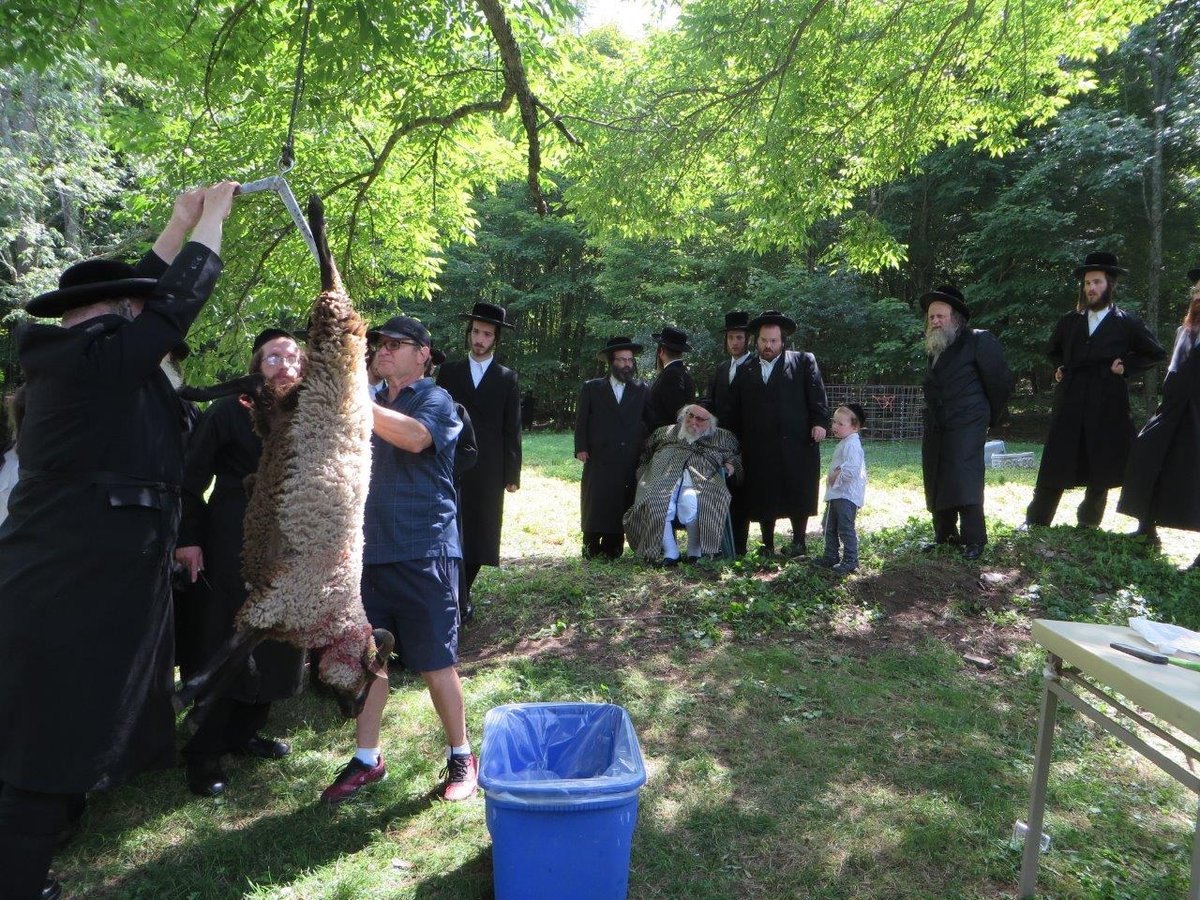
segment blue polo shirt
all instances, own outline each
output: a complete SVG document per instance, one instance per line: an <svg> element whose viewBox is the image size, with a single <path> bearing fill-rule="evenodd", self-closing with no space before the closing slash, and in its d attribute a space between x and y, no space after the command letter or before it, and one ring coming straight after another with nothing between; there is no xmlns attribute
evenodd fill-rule
<svg viewBox="0 0 1200 900"><path fill-rule="evenodd" d="M369 565L439 557L462 559L456 520L457 501L453 479L453 463L457 441L462 428L450 395L430 378L424 378L400 390L394 402L388 404L386 391L377 395L376 400L382 405L416 419L424 425L432 437L432 445L418 454L402 450L372 434L372 470L364 521L365 542L364 563Z"/></svg>

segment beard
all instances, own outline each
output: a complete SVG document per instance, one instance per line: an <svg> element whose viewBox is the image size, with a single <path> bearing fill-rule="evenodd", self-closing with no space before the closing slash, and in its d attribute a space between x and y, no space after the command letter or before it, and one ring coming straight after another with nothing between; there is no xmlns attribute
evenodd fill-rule
<svg viewBox="0 0 1200 900"><path fill-rule="evenodd" d="M624 368L618 367L614 365L610 365L610 376L623 384L629 383L633 378L635 374L635 367Z"/></svg>
<svg viewBox="0 0 1200 900"><path fill-rule="evenodd" d="M959 333L955 325L948 325L942 328L927 327L925 339L925 347L928 354L935 357L945 351L953 342Z"/></svg>
<svg viewBox="0 0 1200 900"><path fill-rule="evenodd" d="M1111 302L1111 295L1112 291L1111 287L1106 287L1104 291L1095 299L1093 300L1085 296L1085 303L1088 309L1092 311L1099 311L1109 306Z"/></svg>

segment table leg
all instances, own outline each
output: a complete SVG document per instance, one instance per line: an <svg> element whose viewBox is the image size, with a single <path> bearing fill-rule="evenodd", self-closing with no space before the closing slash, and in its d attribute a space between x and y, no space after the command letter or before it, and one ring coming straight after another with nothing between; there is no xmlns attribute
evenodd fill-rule
<svg viewBox="0 0 1200 900"><path fill-rule="evenodd" d="M1051 759L1058 700L1057 695L1050 690L1050 685L1058 680L1062 660L1053 655L1048 655L1044 672L1044 685L1031 790L1030 804L1020 877L1018 896L1025 898L1035 896L1044 813L1046 787Z"/></svg>

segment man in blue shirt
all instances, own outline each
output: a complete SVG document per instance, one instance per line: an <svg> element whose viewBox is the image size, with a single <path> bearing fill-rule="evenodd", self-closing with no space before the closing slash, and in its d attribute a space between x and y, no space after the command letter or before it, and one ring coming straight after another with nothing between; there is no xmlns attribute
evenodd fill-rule
<svg viewBox="0 0 1200 900"><path fill-rule="evenodd" d="M367 335L374 345L374 364L387 386L375 395L372 473L365 514L362 593L364 609L373 627L385 628L397 637L399 653L406 667L422 675L446 735L448 760L441 795L445 800L464 800L476 793L477 765L467 738L463 692L456 668L459 625L458 588L461 557L453 476L455 451L462 425L449 394L424 375L432 348L428 330L415 319L399 315ZM382 715L389 691L386 672L375 678L356 724L357 752L321 797L326 803L339 804L365 785L382 779L386 771L379 745Z"/></svg>

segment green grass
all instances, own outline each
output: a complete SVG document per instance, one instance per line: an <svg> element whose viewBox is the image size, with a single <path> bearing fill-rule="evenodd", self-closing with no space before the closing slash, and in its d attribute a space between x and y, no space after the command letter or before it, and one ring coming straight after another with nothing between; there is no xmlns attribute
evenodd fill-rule
<svg viewBox="0 0 1200 900"><path fill-rule="evenodd" d="M506 498L505 565L484 571L475 587L481 610L462 647L470 730L477 746L486 709L512 701L612 701L629 709L649 767L631 862L631 898L882 897L994 897L1014 894L1020 853L1008 844L1013 822L1026 814L1043 656L1026 637L1034 615L1113 622L1139 611L1200 627L1195 601L1200 576L1176 571L1198 548L1194 534L1166 533L1166 553L1149 550L1120 535L1130 524L1110 512L1105 532L1079 532L1069 526L1017 534L1034 472L989 472L988 507L992 543L982 565L917 549L930 535L921 497L918 447L867 444L871 482L861 522L862 567L858 576L838 583L798 563L745 561L669 571L642 568L628 556L614 563L584 563L579 557L577 464L569 435L528 436L522 490ZM152 774L93 798L85 832L56 861L70 896L152 898L489 898L491 854L482 799L454 806L430 800L442 743L426 693L417 681L394 673L382 740L390 777L331 814L315 800L354 746L352 729L318 693L275 705L270 731L293 742L294 754L279 763L236 759L226 799L202 800L187 793L180 770ZM1183 896L1187 884L1195 799L1080 716L1061 712L1045 827L1054 839L1038 884L1048 896L1097 898ZM964 651L990 656L998 667L985 673L963 663ZM1073 519L1069 494L1059 519Z"/></svg>

